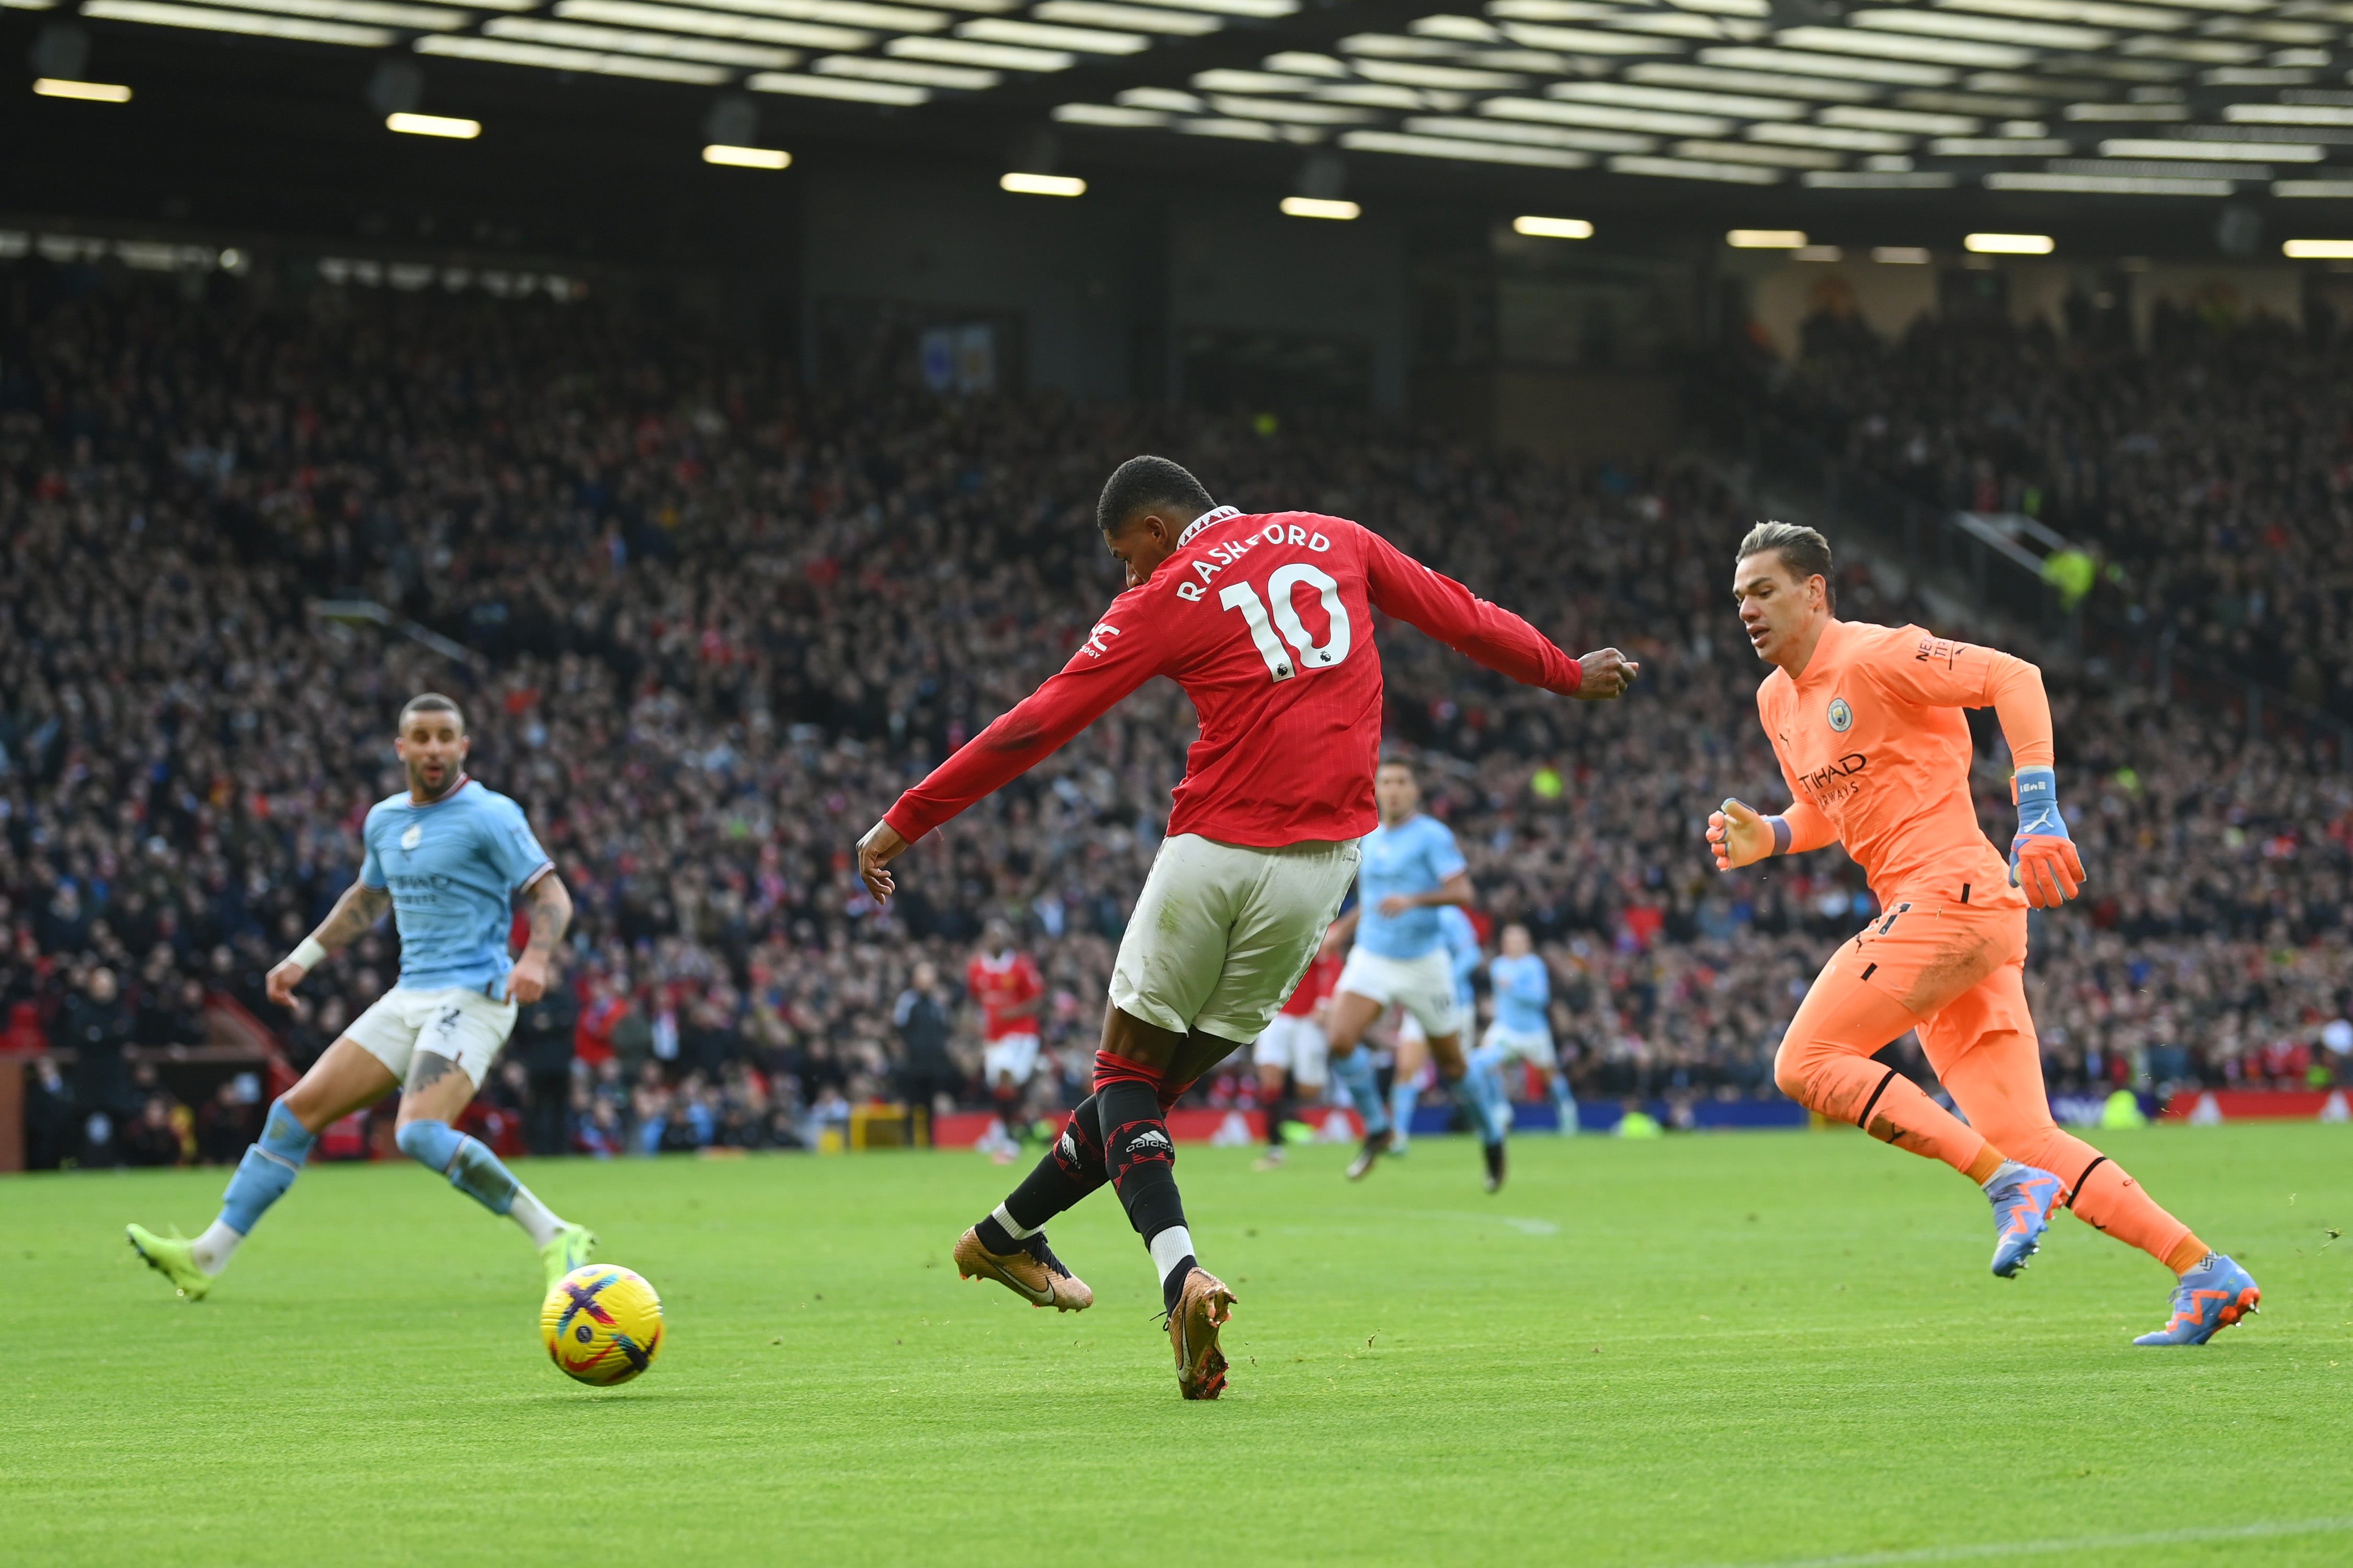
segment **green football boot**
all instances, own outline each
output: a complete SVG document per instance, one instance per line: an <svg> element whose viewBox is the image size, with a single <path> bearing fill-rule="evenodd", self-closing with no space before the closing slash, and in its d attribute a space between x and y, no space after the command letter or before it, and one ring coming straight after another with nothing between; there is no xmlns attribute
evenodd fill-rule
<svg viewBox="0 0 2353 1568"><path fill-rule="evenodd" d="M545 1290L552 1292L567 1273L591 1263L598 1238L585 1226L567 1223L559 1233L540 1249L545 1276Z"/></svg>
<svg viewBox="0 0 2353 1568"><path fill-rule="evenodd" d="M188 1239L162 1237L133 1223L126 1227L128 1241L149 1266L167 1277L183 1298L192 1301L203 1300L214 1280L197 1266L193 1257L193 1243Z"/></svg>

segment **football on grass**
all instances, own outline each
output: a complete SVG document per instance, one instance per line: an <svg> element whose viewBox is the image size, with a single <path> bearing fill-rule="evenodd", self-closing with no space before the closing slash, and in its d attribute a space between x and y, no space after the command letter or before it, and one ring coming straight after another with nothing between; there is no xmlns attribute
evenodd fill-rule
<svg viewBox="0 0 2353 1568"><path fill-rule="evenodd" d="M570 1271L549 1294L543 1304L542 1332L552 1361L569 1376L591 1385L607 1386L628 1382L649 1368L659 1352L665 1333L659 1296L649 1282L631 1269L596 1263Z"/></svg>

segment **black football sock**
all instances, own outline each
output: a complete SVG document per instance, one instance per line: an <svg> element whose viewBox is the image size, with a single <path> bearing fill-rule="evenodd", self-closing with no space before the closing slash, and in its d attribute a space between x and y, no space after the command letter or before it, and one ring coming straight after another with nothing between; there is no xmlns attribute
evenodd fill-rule
<svg viewBox="0 0 2353 1568"><path fill-rule="evenodd" d="M982 1243L991 1252L1002 1255L1018 1249L1056 1215L1075 1205L1109 1181L1098 1115L1098 1096L1091 1095L1071 1113L1063 1131L1032 1170L993 1214L975 1227Z"/></svg>
<svg viewBox="0 0 2353 1568"><path fill-rule="evenodd" d="M1266 1107L1267 1142L1271 1148L1280 1150L1283 1143L1282 1129L1284 1122L1290 1119L1293 1097L1291 1081L1287 1073L1282 1082L1270 1099Z"/></svg>
<svg viewBox="0 0 2353 1568"><path fill-rule="evenodd" d="M1166 1273L1163 1279L1164 1311L1172 1314L1176 1310L1186 1280L1197 1266L1197 1260L1187 1249L1183 1255Z"/></svg>
<svg viewBox="0 0 2353 1568"><path fill-rule="evenodd" d="M1153 1086L1125 1080L1111 1082L1097 1090L1098 1119L1103 1131L1107 1172L1134 1227L1148 1246L1165 1280L1183 1256L1191 1252L1188 1241L1182 1255L1161 1256L1172 1243L1162 1239L1167 1232L1183 1233L1186 1223L1181 1198L1173 1176L1175 1151Z"/></svg>

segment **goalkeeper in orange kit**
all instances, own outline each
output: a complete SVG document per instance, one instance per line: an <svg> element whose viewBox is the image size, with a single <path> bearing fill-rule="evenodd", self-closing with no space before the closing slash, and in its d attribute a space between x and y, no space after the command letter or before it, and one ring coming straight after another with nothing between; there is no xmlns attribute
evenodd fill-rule
<svg viewBox="0 0 2353 1568"><path fill-rule="evenodd" d="M2023 987L2027 907L2050 908L2075 896L2085 874L2057 805L2052 720L2039 669L2000 651L1940 639L1919 628L1865 626L1835 618L1830 547L1816 530L1770 522L1757 525L1740 544L1734 588L1744 626L1761 660L1777 667L1758 689L1758 710L1794 803L1778 817L1726 799L1707 834L1719 870L1841 842L1865 871L1882 912L1826 963L1788 1028L1775 1064L1780 1089L1818 1113L1859 1125L1873 1137L1949 1164L1982 1185L1993 1205L1998 1235L1992 1271L2007 1279L2024 1267L2056 1206L2165 1262L2179 1277L2168 1326L2134 1342L2143 1345L2200 1344L2256 1308L2261 1292L2243 1268L2210 1250L2116 1163L2053 1123ZM1978 827L1968 785L1973 745L1961 709L1994 706L2013 756L2020 825L2007 864ZM1872 1055L1912 1029L1966 1123Z"/></svg>

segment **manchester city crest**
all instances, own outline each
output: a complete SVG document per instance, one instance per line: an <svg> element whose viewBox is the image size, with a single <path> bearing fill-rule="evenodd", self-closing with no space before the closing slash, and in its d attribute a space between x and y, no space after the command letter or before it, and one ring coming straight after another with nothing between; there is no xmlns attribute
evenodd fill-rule
<svg viewBox="0 0 2353 1568"><path fill-rule="evenodd" d="M404 833L399 840L400 846L404 850L414 851L422 841L421 825L413 824ZM1834 718L1833 721L1841 730L1845 727ZM1843 705L1840 704L1837 711L1843 712Z"/></svg>
<svg viewBox="0 0 2353 1568"><path fill-rule="evenodd" d="M1843 733L1849 731L1853 721L1853 712L1843 698L1835 698L1829 705L1827 718L1831 728L1837 732Z"/></svg>

